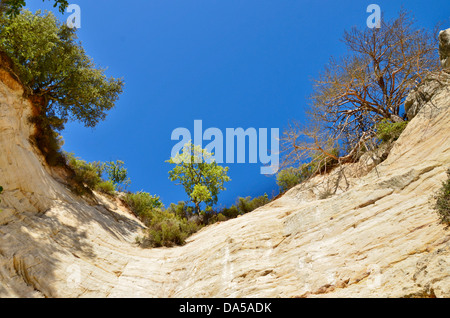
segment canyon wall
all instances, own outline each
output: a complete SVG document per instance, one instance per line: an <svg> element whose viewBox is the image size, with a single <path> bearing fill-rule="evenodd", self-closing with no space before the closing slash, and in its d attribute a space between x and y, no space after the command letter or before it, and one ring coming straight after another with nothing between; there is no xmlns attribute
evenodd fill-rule
<svg viewBox="0 0 450 318"><path fill-rule="evenodd" d="M119 202L95 193L95 198L87 201L71 193L61 176L48 166L30 139L34 129L28 120L33 111L30 101L24 98L22 86L3 68L0 72L0 183L4 188L0 206L0 297L396 297L427 296L450 297L450 230L440 223L438 215L432 208L432 195L440 187L450 163L450 87L444 74L444 85L438 86L427 100L418 102L416 113L384 161L376 166L372 164L346 166L346 179L341 181L335 194L324 197L319 191L331 176L316 177L307 183L296 187L269 204L241 217L209 226L189 238L186 245L174 248L142 249L134 241L145 227Z"/></svg>

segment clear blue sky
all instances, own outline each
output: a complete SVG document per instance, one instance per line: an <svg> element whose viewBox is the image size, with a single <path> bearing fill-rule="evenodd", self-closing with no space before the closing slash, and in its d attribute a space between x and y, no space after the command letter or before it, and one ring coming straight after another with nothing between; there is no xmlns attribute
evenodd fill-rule
<svg viewBox="0 0 450 318"><path fill-rule="evenodd" d="M316 76L332 55L338 56L344 53L344 47L340 41L343 31L354 26L365 26L368 15L365 8L372 3L379 4L386 18L394 17L402 6L414 14L419 26L431 28L439 21L443 21L445 29L450 27L450 0L434 1L380 1L258 0L131 0L126 2L113 0L77 0L70 2L81 6L81 29L77 32L84 47L97 65L107 68L107 74L116 77L123 77L125 82L124 92L106 120L92 130L75 123L68 124L63 134L65 141L64 150L72 152L88 161L103 161L119 159L125 161L132 182L130 191L143 190L160 196L164 204L188 199L183 190L168 180L168 172L172 167L164 161L169 159L171 150L176 142L171 140L171 132L178 127L185 127L193 131L194 119L202 119L204 128L216 127L225 132L225 128L279 128L281 133L290 119L302 120L304 108L311 90L311 78ZM257 196L266 192L270 195L278 191L274 177L261 176L259 164L228 164L232 181L226 185L227 191L219 196L221 205L231 205L238 196ZM49 9L64 22L70 14L60 15L51 5L49 1L29 0L27 6L30 10Z"/></svg>

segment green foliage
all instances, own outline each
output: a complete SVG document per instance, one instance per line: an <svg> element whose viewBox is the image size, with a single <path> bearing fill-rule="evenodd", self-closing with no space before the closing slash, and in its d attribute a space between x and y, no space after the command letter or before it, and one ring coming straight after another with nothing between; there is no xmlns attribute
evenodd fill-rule
<svg viewBox="0 0 450 318"><path fill-rule="evenodd" d="M38 128L35 138L40 149L46 157L49 164L56 164L61 163L62 157L59 151L56 131L61 131L68 120L76 120L88 127L93 127L100 121L105 119L107 111L114 107L116 101L123 88L123 83L121 79L107 78L103 69L97 67L86 53L77 39L75 28L69 28L65 24L61 24L53 14L49 12L43 14L39 11L35 14L26 10L16 16L3 16L0 20L0 50L10 57L14 64L14 71L18 76L35 107L35 113L32 119ZM20 4L25 2L10 1ZM61 4L66 1L56 1Z"/></svg>
<svg viewBox="0 0 450 318"><path fill-rule="evenodd" d="M116 192L116 187L115 183L109 180L105 181L102 181L96 185L95 191L96 190L111 196L114 196Z"/></svg>
<svg viewBox="0 0 450 318"><path fill-rule="evenodd" d="M280 188L280 192L282 193L303 182L304 181L317 174L323 173L331 169L337 164L337 160L318 151L310 152L309 158L309 162L303 164L298 167L290 167L280 170L277 175L277 184ZM328 151L332 156L339 157L339 151L337 148L333 148Z"/></svg>
<svg viewBox="0 0 450 318"><path fill-rule="evenodd" d="M62 146L64 145L64 141L62 136L52 128L58 125L58 119L54 118L47 118L37 116L30 119L36 126L36 132L33 139L40 150L45 157L47 163L51 166L65 166L65 158L62 152Z"/></svg>
<svg viewBox="0 0 450 318"><path fill-rule="evenodd" d="M124 200L130 208L138 217L145 216L148 212L158 208L163 208L163 205L158 196L154 196L146 192L141 191L136 193L127 193L124 198Z"/></svg>
<svg viewBox="0 0 450 318"><path fill-rule="evenodd" d="M170 205L167 209L167 211L175 215L180 218L184 218L188 219L192 217L194 214L194 208L191 206L187 205L185 201L181 201L177 203L179 204L171 203Z"/></svg>
<svg viewBox="0 0 450 318"><path fill-rule="evenodd" d="M108 176L108 180L109 180L116 185L126 188L130 183L130 179L127 177L128 173L126 168L124 168L124 162L119 160L115 161L117 162L109 161L111 162L106 162L104 168L105 171Z"/></svg>
<svg viewBox="0 0 450 318"><path fill-rule="evenodd" d="M387 119L383 119L377 124L376 129L376 136L381 142L385 142L385 143L394 141L398 139L403 131L406 127L409 121L393 122Z"/></svg>
<svg viewBox="0 0 450 318"><path fill-rule="evenodd" d="M136 193L129 193L124 197L124 201L141 221L146 225L147 229L145 235L136 240L143 247L160 247L164 246L169 247L176 245L181 245L185 243L186 238L199 230L202 226L193 221L189 221L187 217L188 215L192 216L193 212L193 208L186 205L184 201L177 204L172 203L168 209L165 209L159 197L151 195L145 192L138 192Z"/></svg>
<svg viewBox="0 0 450 318"><path fill-rule="evenodd" d="M212 198L211 192L209 191L208 187L202 184L195 184L192 192L190 195L192 201L195 202L207 202L211 200Z"/></svg>
<svg viewBox="0 0 450 318"><path fill-rule="evenodd" d="M248 197L244 198L240 197L237 202L237 204L238 210L240 214L245 214L251 212L256 209L270 202L270 201L267 194L254 198Z"/></svg>
<svg viewBox="0 0 450 318"><path fill-rule="evenodd" d="M279 171L276 178L277 178L276 182L280 189L280 192L284 192L295 186L300 183L305 179L305 175L302 173L302 169L300 168L289 167L287 168Z"/></svg>
<svg viewBox="0 0 450 318"><path fill-rule="evenodd" d="M311 161L307 164L302 167L304 175L310 173L310 175L314 175L318 173L323 173L330 170L332 168L338 163L337 160L318 151L311 154ZM332 156L339 157L339 149L333 148L328 151Z"/></svg>
<svg viewBox="0 0 450 318"><path fill-rule="evenodd" d="M265 205L270 202L270 200L267 194L257 197L253 198L249 197L240 197L237 199L236 204L231 206L232 207L222 209L217 215L216 220L218 221L227 219L236 218L237 216L245 214L251 212L260 207Z"/></svg>
<svg viewBox="0 0 450 318"><path fill-rule="evenodd" d="M231 180L227 175L228 167L219 166L215 161L210 159L212 155L204 149L191 143L187 143L183 148L182 153L177 154L174 158L170 158L167 162L177 165L169 173L169 179L184 187L185 191L189 197L190 201L195 204L195 212L200 215L200 204L205 203L207 207L211 208L218 200L218 195L220 191L225 190L224 183Z"/></svg>
<svg viewBox="0 0 450 318"><path fill-rule="evenodd" d="M112 108L122 90L123 81L112 78L107 79L104 70L97 68L77 40L74 28L68 28L65 24L61 24L52 13L48 12L43 15L39 10L35 15L26 10L21 14L13 18L3 19L0 28L0 48L13 60L22 83L29 89L32 95L43 98L42 115L48 118L56 117L64 122L68 119L78 120L89 127L93 127L106 116L106 111Z"/></svg>
<svg viewBox="0 0 450 318"><path fill-rule="evenodd" d="M143 247L163 247L161 246L171 247L177 245L183 245L188 237L199 230L202 227L194 222L187 221L187 219L181 218L167 211L157 209L153 211L152 217L146 224L148 228L145 237L140 239L139 242Z"/></svg>
<svg viewBox="0 0 450 318"><path fill-rule="evenodd" d="M68 167L71 168L74 173L73 179L81 188L76 189L78 193L83 194L87 189L95 190L102 181L103 168L103 164L99 162L94 162L90 163L83 160L79 158L75 157L73 153L66 153L65 155L67 162Z"/></svg>
<svg viewBox="0 0 450 318"><path fill-rule="evenodd" d="M435 202L434 208L438 213L439 214L441 219L441 223L444 223L450 225L450 169L448 169L447 172L447 176L448 176L447 180L443 182L442 186L435 195L434 197L436 201Z"/></svg>
<svg viewBox="0 0 450 318"><path fill-rule="evenodd" d="M222 215L226 217L224 218L231 219L235 218L242 214L237 205L236 204L234 205L229 206L231 207L226 207L221 210L217 215L221 214ZM212 222L217 221L219 220L217 218L213 218Z"/></svg>
<svg viewBox="0 0 450 318"><path fill-rule="evenodd" d="M88 190L97 190L106 194L115 195L116 191L121 191L121 185L127 185L131 182L127 177L127 170L123 167L124 163L123 161L109 162L104 163L100 162L87 162L79 158L75 157L73 153L64 153L65 162L69 168L73 171L74 175L72 179L78 186L74 189L78 194L82 194ZM136 197L146 196L146 194L137 193ZM108 178L105 180L105 174Z"/></svg>
<svg viewBox="0 0 450 318"><path fill-rule="evenodd" d="M125 196L124 200L137 216L147 227L145 236L137 239L138 243L144 247L160 247L164 246L169 247L176 245L181 245L185 243L186 238L199 230L202 226L195 222L191 221L184 217L189 209L192 211L192 207L187 208L184 202L173 204L166 210L158 197L142 192L136 193L129 193Z"/></svg>
<svg viewBox="0 0 450 318"><path fill-rule="evenodd" d="M218 213L215 217L215 222L223 222L229 219L230 218L226 216L220 212L221 213Z"/></svg>
<svg viewBox="0 0 450 318"><path fill-rule="evenodd" d="M4 10L8 16L15 16L19 14L22 8L26 5L26 1L24 0L2 0L1 8L3 12ZM54 0L54 7L59 7L59 11L63 14L68 5L69 4L67 0ZM46 0L42 0L43 2Z"/></svg>

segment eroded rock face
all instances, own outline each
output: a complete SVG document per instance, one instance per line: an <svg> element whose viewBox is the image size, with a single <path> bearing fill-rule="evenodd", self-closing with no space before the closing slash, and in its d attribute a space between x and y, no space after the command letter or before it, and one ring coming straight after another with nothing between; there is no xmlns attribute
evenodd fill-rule
<svg viewBox="0 0 450 318"><path fill-rule="evenodd" d="M450 29L446 29L448 30L444 30L439 33L439 52L441 63L441 65L443 69L450 69Z"/></svg>
<svg viewBox="0 0 450 318"><path fill-rule="evenodd" d="M405 100L405 110L408 120L413 119L419 112L422 107L432 101L433 97L443 89L447 89L450 85L450 74L443 72L436 72L430 74L415 88L411 91Z"/></svg>
<svg viewBox="0 0 450 318"><path fill-rule="evenodd" d="M191 237L185 246L167 249L141 249L133 242L143 226L118 203L99 196L96 203L89 204L66 190L64 186L55 180L28 140L32 129L26 118L31 106L22 96L19 86L6 85L5 77L0 83L0 180L6 191L1 195L0 230L0 297L323 297L386 297L425 296L450 297L450 232L439 221L439 217L432 209L431 194L440 187L450 163L450 93L447 87L440 87L410 122L385 161L375 167L369 162L367 171L348 166L347 178L342 180L337 193L324 198L319 191L326 180L322 177L313 179L309 185L300 185L269 204L239 218L207 227Z"/></svg>
<svg viewBox="0 0 450 318"><path fill-rule="evenodd" d="M64 195L64 191L59 184L50 177L41 156L37 152L30 142L30 136L34 133L34 129L28 120L32 114L32 108L30 102L23 98L23 90L13 78L5 70L0 70L0 152L0 184L6 189L1 204L0 225L10 221L17 212L40 213L48 209L56 198Z"/></svg>
<svg viewBox="0 0 450 318"><path fill-rule="evenodd" d="M439 54L442 68L444 72L436 72L429 75L415 88L410 92L405 101L405 111L409 121L419 112L419 111L422 106L428 103L437 92L439 92L442 87L448 87L450 82L450 74L447 72L450 68L450 29L440 31L439 36Z"/></svg>

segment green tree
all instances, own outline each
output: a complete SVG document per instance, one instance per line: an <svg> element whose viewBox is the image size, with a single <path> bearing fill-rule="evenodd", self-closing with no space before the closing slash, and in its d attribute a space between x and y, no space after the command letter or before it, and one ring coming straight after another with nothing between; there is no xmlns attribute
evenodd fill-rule
<svg viewBox="0 0 450 318"><path fill-rule="evenodd" d="M117 185L122 186L126 188L130 183L130 179L127 177L128 175L127 169L124 166L124 162L119 160L115 161L117 162L109 161L111 162L106 162L104 166L104 170L107 174L110 181Z"/></svg>
<svg viewBox="0 0 450 318"><path fill-rule="evenodd" d="M105 119L107 111L113 108L123 87L122 79L107 78L103 69L97 67L86 53L77 39L75 28L70 28L60 23L52 13L48 12L43 14L39 11L34 14L26 10L19 15L12 17L3 17L0 21L0 49L10 57L14 64L14 71L22 83L27 94L33 102L38 113L34 119L39 131L38 135L47 137L40 139L36 136L40 150L45 154L49 144L55 144L55 131L61 131L68 120L75 120L81 122L87 127L93 127L100 121Z"/></svg>
<svg viewBox="0 0 450 318"><path fill-rule="evenodd" d="M219 192L225 190L224 183L232 180L227 175L228 167L223 167L219 165L211 158L212 154L207 152L206 150L189 142L184 145L182 152L166 162L177 165L169 173L169 179L184 187L185 191L189 197L191 202L195 205L195 213L201 214L201 204L206 203L205 215L218 200L218 196Z"/></svg>
<svg viewBox="0 0 450 318"><path fill-rule="evenodd" d="M123 83L121 79L107 78L103 69L97 68L91 59L87 55L79 42L77 42L76 31L59 22L53 14L49 12L42 14L39 10L35 15L27 10L13 18L3 19L0 28L0 49L6 53L14 62L20 79L30 94L40 101L41 114L60 123L54 128L59 128L69 119L77 120L89 127L94 127L98 122L106 117L106 111L111 109L122 91Z"/></svg>
<svg viewBox="0 0 450 318"><path fill-rule="evenodd" d="M22 8L26 5L26 1L24 0L2 0L0 6L0 10L1 12L5 12L8 16L15 16L19 14ZM54 7L59 7L59 12L63 13L69 4L67 0L54 0ZM44 3L45 0L43 0Z"/></svg>

